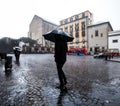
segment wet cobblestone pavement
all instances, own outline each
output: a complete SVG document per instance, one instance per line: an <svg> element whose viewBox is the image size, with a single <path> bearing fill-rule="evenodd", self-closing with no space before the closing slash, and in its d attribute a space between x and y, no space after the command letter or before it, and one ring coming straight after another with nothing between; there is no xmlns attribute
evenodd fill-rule
<svg viewBox="0 0 120 106"><path fill-rule="evenodd" d="M65 73L68 80L67 89L69 90L66 92L61 93L59 89L55 88L59 84L56 67L54 60L54 56L51 54L39 54L33 55L35 54L26 55L22 54L20 58L20 63L19 65L15 64L15 60L13 55L13 67L11 72L9 73L5 73L4 70L4 64L3 66L4 61L0 62L0 106L120 106L120 63L118 63L106 61L99 59L94 59L93 57L89 56L68 56L67 61L64 66L63 68Z"/></svg>

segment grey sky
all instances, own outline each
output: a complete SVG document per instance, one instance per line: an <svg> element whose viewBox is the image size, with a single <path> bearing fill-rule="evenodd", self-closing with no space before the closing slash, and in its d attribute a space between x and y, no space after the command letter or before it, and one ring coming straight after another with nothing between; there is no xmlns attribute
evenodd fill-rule
<svg viewBox="0 0 120 106"><path fill-rule="evenodd" d="M114 30L120 30L120 24L119 22L120 16L119 12L120 8L119 3L120 5L120 0L0 0L0 39L1 37L5 37L18 38L24 36L26 37L29 29L29 25L34 15L37 15L52 22L56 24L59 24L59 21L63 19L82 12L88 10L93 13L94 17L94 22L103 21L109 21L111 24Z"/></svg>

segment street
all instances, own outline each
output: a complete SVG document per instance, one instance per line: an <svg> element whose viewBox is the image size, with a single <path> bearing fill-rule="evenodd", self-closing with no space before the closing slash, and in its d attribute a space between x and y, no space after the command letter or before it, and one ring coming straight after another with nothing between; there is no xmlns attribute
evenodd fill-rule
<svg viewBox="0 0 120 106"><path fill-rule="evenodd" d="M68 81L67 86L68 91L60 94L60 90L55 87L59 84L59 82L57 72L56 65L54 61L54 55L52 54L21 54L20 59L20 63L18 66L15 62L15 58L13 54L8 54L13 56L12 65L12 71L9 73L5 73L4 68L4 61L0 61L0 106L120 106L120 63L115 62L105 61L102 59L95 59L91 56L73 56L69 55L67 56L67 60L63 68L64 71L66 75Z"/></svg>

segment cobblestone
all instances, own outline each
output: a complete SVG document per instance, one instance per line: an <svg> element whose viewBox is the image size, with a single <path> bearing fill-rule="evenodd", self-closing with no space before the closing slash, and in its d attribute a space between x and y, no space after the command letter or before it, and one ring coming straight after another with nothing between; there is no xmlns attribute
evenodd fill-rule
<svg viewBox="0 0 120 106"><path fill-rule="evenodd" d="M68 56L67 61L64 66L63 69L65 72L68 82L67 87L68 91L66 92L61 93L59 89L56 89L56 85L59 84L54 57L52 54L35 54L37 55L32 54L28 55L22 54L20 58L20 65L15 64L14 59L15 61L13 54L13 64L12 71L9 73L5 73L4 70L4 61L1 62L0 65L0 106L120 106L120 101L119 103L120 97L120 70L119 72L120 67L119 63L117 63L106 61L99 59L94 59L93 57L89 56L80 56L82 57L74 56Z"/></svg>

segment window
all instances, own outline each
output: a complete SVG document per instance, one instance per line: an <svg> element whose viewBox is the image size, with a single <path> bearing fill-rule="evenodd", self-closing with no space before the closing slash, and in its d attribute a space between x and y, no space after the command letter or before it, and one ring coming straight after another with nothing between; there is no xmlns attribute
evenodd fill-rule
<svg viewBox="0 0 120 106"><path fill-rule="evenodd" d="M93 35L91 35L91 38L93 38Z"/></svg>
<svg viewBox="0 0 120 106"><path fill-rule="evenodd" d="M85 44L85 39L84 40L83 38L82 43Z"/></svg>
<svg viewBox="0 0 120 106"><path fill-rule="evenodd" d="M92 48L90 48L90 51L92 51Z"/></svg>
<svg viewBox="0 0 120 106"><path fill-rule="evenodd" d="M79 23L76 23L75 26L75 36L78 37L79 37Z"/></svg>
<svg viewBox="0 0 120 106"><path fill-rule="evenodd" d="M70 22L74 21L73 20L72 16L70 19Z"/></svg>
<svg viewBox="0 0 120 106"><path fill-rule="evenodd" d="M95 31L95 35L97 38L98 34L98 30Z"/></svg>
<svg viewBox="0 0 120 106"><path fill-rule="evenodd" d="M101 33L101 37L103 37L103 33Z"/></svg>
<svg viewBox="0 0 120 106"><path fill-rule="evenodd" d="M80 43L79 42L79 39L77 37L76 39L76 44Z"/></svg>
<svg viewBox="0 0 120 106"><path fill-rule="evenodd" d="M105 47L102 47L102 52L106 51L105 50Z"/></svg>
<svg viewBox="0 0 120 106"><path fill-rule="evenodd" d="M117 38L116 40L113 40L113 43L117 43L118 42Z"/></svg>
<svg viewBox="0 0 120 106"><path fill-rule="evenodd" d="M82 18L85 18L85 13L83 11L82 16Z"/></svg>
<svg viewBox="0 0 120 106"><path fill-rule="evenodd" d="M82 48L85 48L87 46L83 45L82 44Z"/></svg>
<svg viewBox="0 0 120 106"><path fill-rule="evenodd" d="M62 26L64 24L62 20L60 23Z"/></svg>
<svg viewBox="0 0 120 106"><path fill-rule="evenodd" d="M68 32L68 27L65 27L65 32Z"/></svg>
<svg viewBox="0 0 120 106"><path fill-rule="evenodd" d="M79 31L79 23L76 23L75 26L75 31Z"/></svg>
<svg viewBox="0 0 120 106"><path fill-rule="evenodd" d="M80 23L83 25L81 26L83 31L84 29L85 31L85 22Z"/></svg>
<svg viewBox="0 0 120 106"><path fill-rule="evenodd" d="M76 38L80 37L79 36L79 34L78 30L75 34Z"/></svg>
<svg viewBox="0 0 120 106"><path fill-rule="evenodd" d="M98 53L99 51L99 47L95 47L94 49L95 53Z"/></svg>
<svg viewBox="0 0 120 106"><path fill-rule="evenodd" d="M79 17L78 16L77 14L75 17L75 18L77 21Z"/></svg>
<svg viewBox="0 0 120 106"><path fill-rule="evenodd" d="M85 37L85 31L82 31L82 37Z"/></svg>
<svg viewBox="0 0 120 106"><path fill-rule="evenodd" d="M61 28L59 29L63 31L63 28Z"/></svg>
<svg viewBox="0 0 120 106"><path fill-rule="evenodd" d="M65 21L65 24L69 23L68 22L67 18Z"/></svg>
<svg viewBox="0 0 120 106"><path fill-rule="evenodd" d="M70 28L70 33L73 34L73 25L71 25Z"/></svg>

